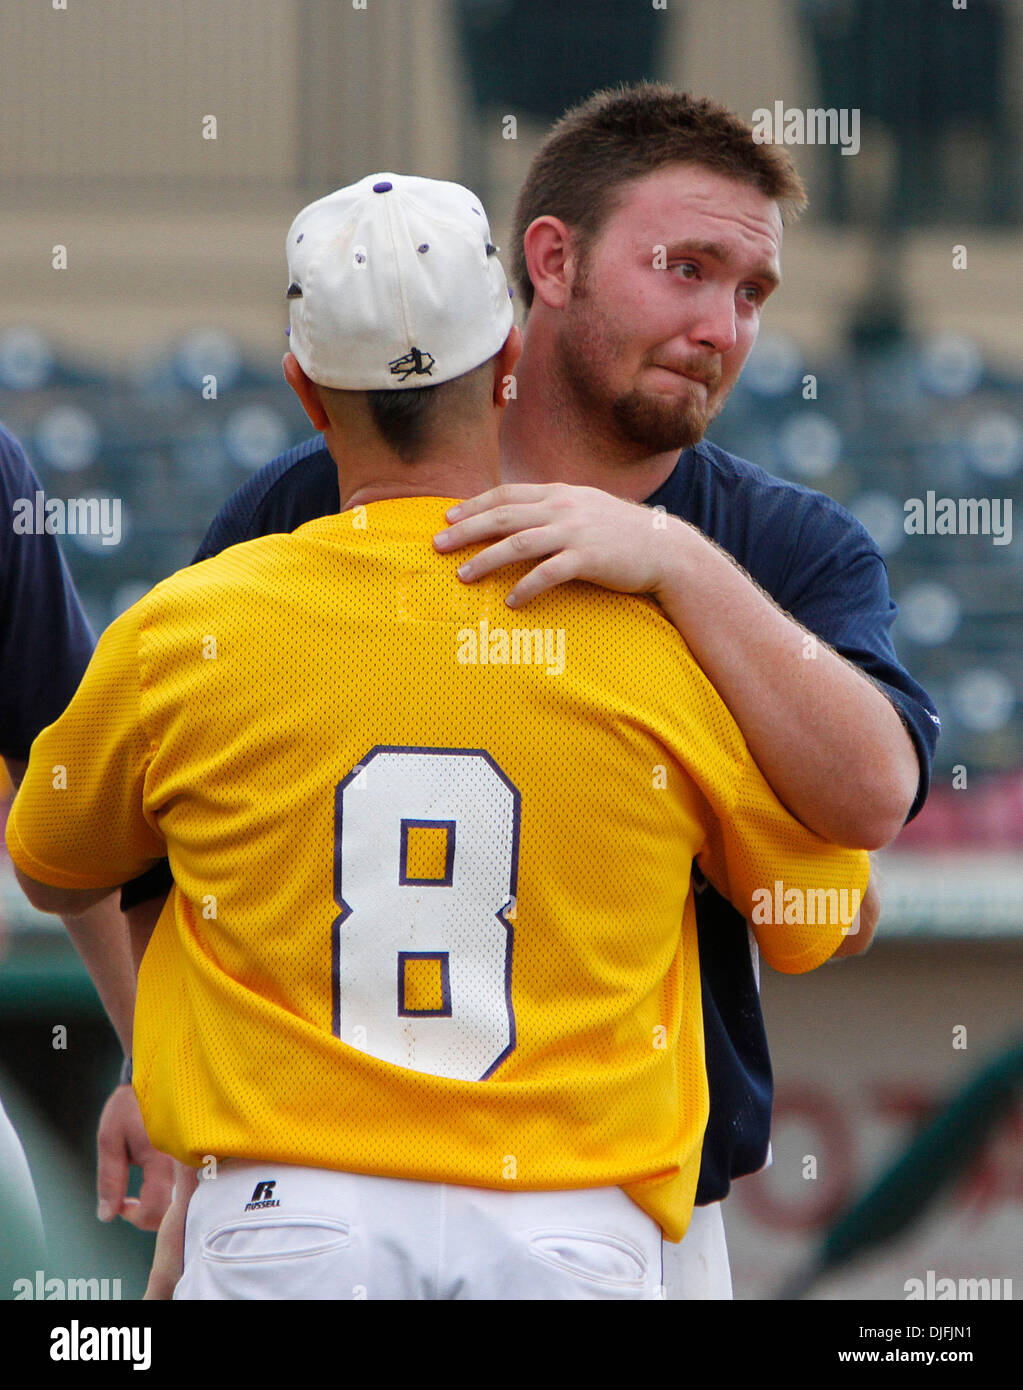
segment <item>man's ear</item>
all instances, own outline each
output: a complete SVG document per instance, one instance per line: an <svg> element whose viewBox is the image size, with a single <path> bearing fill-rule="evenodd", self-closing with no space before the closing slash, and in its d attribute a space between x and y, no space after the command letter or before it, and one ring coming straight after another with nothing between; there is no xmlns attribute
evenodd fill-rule
<svg viewBox="0 0 1023 1390"><path fill-rule="evenodd" d="M283 359L284 374L288 383L298 396L303 407L314 428L322 433L330 426L329 418L323 406L314 383L308 378L294 354L288 352Z"/></svg>
<svg viewBox="0 0 1023 1390"><path fill-rule="evenodd" d="M514 370L522 351L523 343L522 334L517 325L513 325L504 344L497 355L495 363L495 372L493 392L493 404L503 410L513 392L508 389L509 379L513 379Z"/></svg>
<svg viewBox="0 0 1023 1390"><path fill-rule="evenodd" d="M569 300L578 262L569 228L558 218L546 214L534 220L525 231L523 249L528 271L534 290L534 298L553 308L563 308Z"/></svg>

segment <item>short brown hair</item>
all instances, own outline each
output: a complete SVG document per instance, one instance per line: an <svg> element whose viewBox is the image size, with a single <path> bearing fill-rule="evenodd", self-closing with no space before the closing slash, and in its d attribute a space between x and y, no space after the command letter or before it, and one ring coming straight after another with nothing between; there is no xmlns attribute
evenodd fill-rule
<svg viewBox="0 0 1023 1390"><path fill-rule="evenodd" d="M787 152L777 145L756 143L751 126L734 113L708 99L695 98L664 84L645 83L599 91L567 112L550 131L533 160L517 200L513 226L513 277L527 309L532 304L533 292L522 245L527 228L538 217L552 214L574 231L583 256L621 200L625 183L671 164L696 164L747 183L779 203L783 217L791 220L806 207L806 190Z"/></svg>

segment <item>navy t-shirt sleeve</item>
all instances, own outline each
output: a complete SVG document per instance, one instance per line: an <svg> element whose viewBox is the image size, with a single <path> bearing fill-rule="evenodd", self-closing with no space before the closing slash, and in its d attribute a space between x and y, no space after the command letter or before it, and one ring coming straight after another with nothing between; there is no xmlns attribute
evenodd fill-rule
<svg viewBox="0 0 1023 1390"><path fill-rule="evenodd" d="M209 527L193 559L194 563L210 558L231 546L269 534L289 533L309 521L338 511L340 506L337 468L321 436L315 436L283 454L261 469L228 499Z"/></svg>
<svg viewBox="0 0 1023 1390"><path fill-rule="evenodd" d="M55 536L35 533L36 493L43 489L16 439L0 425L0 713L0 756L26 761L35 736L62 714L79 685L96 643Z"/></svg>
<svg viewBox="0 0 1023 1390"><path fill-rule="evenodd" d="M795 619L866 673L881 688L897 710L916 748L920 770L918 791L908 818L914 817L926 801L940 724L935 707L925 691L900 664L892 642L891 628L898 610L890 595L887 568L871 537L857 520L836 503L817 494L810 494L795 548L798 559L775 598Z"/></svg>

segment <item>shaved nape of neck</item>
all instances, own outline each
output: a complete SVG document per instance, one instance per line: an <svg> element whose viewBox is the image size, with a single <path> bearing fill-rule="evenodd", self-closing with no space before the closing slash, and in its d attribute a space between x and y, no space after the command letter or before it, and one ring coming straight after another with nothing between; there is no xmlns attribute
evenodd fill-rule
<svg viewBox="0 0 1023 1390"><path fill-rule="evenodd" d="M343 437L355 435L371 448L378 441L407 464L415 464L429 452L444 446L446 438L484 425L490 408L495 358L491 358L468 372L445 382L375 390L348 390L315 384L315 388L332 427Z"/></svg>

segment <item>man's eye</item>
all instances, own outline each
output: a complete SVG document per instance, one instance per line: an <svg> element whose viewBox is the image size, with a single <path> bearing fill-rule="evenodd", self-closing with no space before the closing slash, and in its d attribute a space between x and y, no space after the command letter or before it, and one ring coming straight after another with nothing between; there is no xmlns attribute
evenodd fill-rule
<svg viewBox="0 0 1023 1390"><path fill-rule="evenodd" d="M757 304L761 302L763 298L763 291L757 286L750 285L742 288L741 293L746 297L748 302L753 304Z"/></svg>
<svg viewBox="0 0 1023 1390"><path fill-rule="evenodd" d="M692 278L697 274L699 269L695 262L682 262L675 265L674 269L682 274L682 278ZM692 275L688 274L692 271Z"/></svg>

